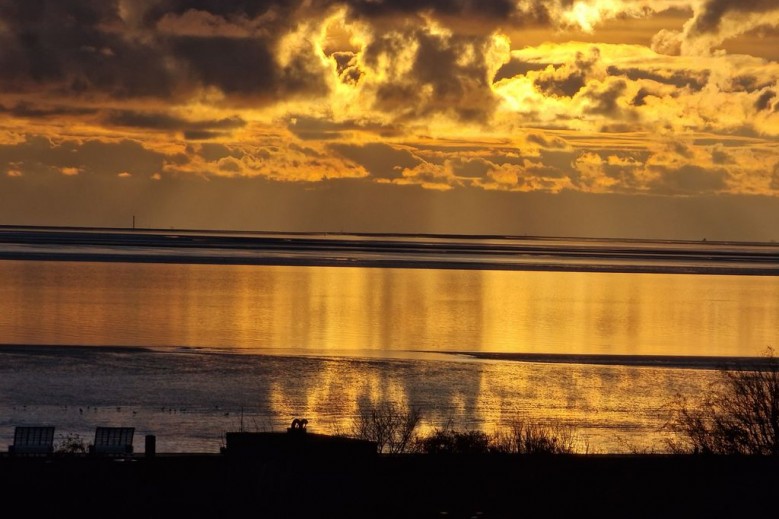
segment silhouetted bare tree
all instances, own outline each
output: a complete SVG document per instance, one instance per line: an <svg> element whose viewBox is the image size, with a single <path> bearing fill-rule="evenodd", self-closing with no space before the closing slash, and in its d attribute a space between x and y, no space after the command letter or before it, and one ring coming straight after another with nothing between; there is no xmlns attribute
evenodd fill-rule
<svg viewBox="0 0 779 519"><path fill-rule="evenodd" d="M779 363L773 355L773 350L769 350L763 362L742 365L720 370L720 379L715 382L708 393L696 403L691 404L688 398L678 397L672 409L672 417L666 427L675 434L675 438L668 441L669 450L676 453L779 455Z"/></svg>
<svg viewBox="0 0 779 519"><path fill-rule="evenodd" d="M353 420L353 436L362 439L373 441L377 443L377 448L379 452L394 454L407 452L414 448L416 438L415 431L420 422L422 414L418 408L406 408L391 402L386 402L374 407L364 410Z"/></svg>

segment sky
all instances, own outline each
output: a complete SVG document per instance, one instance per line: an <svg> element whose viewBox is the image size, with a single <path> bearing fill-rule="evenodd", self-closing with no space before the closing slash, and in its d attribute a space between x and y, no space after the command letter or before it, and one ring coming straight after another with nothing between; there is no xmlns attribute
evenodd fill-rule
<svg viewBox="0 0 779 519"><path fill-rule="evenodd" d="M147 228L325 232L424 233L758 241L779 240L779 1L761 0L0 0L0 225L61 225L115 227Z"/></svg>

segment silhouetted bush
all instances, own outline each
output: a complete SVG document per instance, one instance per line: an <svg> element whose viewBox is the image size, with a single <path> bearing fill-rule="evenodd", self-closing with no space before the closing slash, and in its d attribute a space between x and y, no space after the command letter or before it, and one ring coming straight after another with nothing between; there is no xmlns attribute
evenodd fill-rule
<svg viewBox="0 0 779 519"><path fill-rule="evenodd" d="M490 439L488 435L481 431L466 431L462 432L454 430L450 428L435 429L430 435L418 439L418 450L424 453L431 454L483 454L490 452Z"/></svg>
<svg viewBox="0 0 779 519"><path fill-rule="evenodd" d="M556 423L550 424L529 423L522 419L516 418L506 426L493 434L490 449L494 452L516 454L568 454L575 453L580 442L574 428L570 426Z"/></svg>
<svg viewBox="0 0 779 519"><path fill-rule="evenodd" d="M672 406L672 416L666 427L676 436L667 442L670 450L675 453L724 454L779 455L779 364L770 349L764 362L737 366L733 368L720 370L720 377L702 398L692 403L686 398L679 396Z"/></svg>
<svg viewBox="0 0 779 519"><path fill-rule="evenodd" d="M551 424L545 425L527 422L518 418L510 422L508 426L498 430L490 435L482 431L457 431L450 426L435 430L430 435L417 439L418 451L430 454L482 454L491 453L514 454L568 454L577 452L577 445L580 443L573 427L560 424Z"/></svg>
<svg viewBox="0 0 779 519"><path fill-rule="evenodd" d="M61 456L78 455L87 453L88 449L87 443L77 434L68 434L58 443L54 451L55 455Z"/></svg>
<svg viewBox="0 0 779 519"><path fill-rule="evenodd" d="M416 430L421 419L421 411L416 408L405 408L391 402L386 402L376 407L363 410L353 421L353 436L357 438L376 442L378 451L382 453L396 454L412 451L416 446Z"/></svg>
<svg viewBox="0 0 779 519"><path fill-rule="evenodd" d="M365 409L353 420L351 436L357 438L376 442L378 452L392 454L407 453L448 454L485 454L492 453L515 454L570 454L587 450L586 445L581 449L582 443L572 426L556 423L542 424L529 422L519 418L510 421L508 425L492 434L477 430L456 431L450 424L442 428L438 428L428 435L421 436L416 432L423 416L418 408L406 408L391 402L385 402L378 406Z"/></svg>

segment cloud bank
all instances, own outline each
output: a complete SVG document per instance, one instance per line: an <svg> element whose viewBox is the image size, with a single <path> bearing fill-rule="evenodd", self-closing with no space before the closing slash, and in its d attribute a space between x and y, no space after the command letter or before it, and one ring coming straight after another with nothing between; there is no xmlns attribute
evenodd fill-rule
<svg viewBox="0 0 779 519"><path fill-rule="evenodd" d="M779 158L779 65L766 42L779 42L779 5L773 0L552 0L292 0L35 0L9 0L0 4L0 175L21 184L52 176L147 180L151 189L164 178L253 179L313 186L336 180L447 192L458 191L576 193L685 197L727 195L777 197ZM632 26L647 32L644 40L627 42Z"/></svg>

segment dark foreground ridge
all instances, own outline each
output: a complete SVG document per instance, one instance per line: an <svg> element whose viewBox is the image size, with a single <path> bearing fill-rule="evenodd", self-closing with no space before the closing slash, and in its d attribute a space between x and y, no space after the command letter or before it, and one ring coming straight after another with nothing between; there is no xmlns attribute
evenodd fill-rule
<svg viewBox="0 0 779 519"><path fill-rule="evenodd" d="M636 517L776 517L776 490L779 486L779 460L768 457L734 457L650 455L498 455L428 454L382 455L366 451L364 444L310 434L305 444L291 444L269 432L271 437L258 448L244 438L233 445L245 445L231 452L229 448L220 454L159 455L137 455L112 458L85 455L40 458L0 457L0 485L7 509L15 509L24 517L158 517L385 518Z"/></svg>
<svg viewBox="0 0 779 519"><path fill-rule="evenodd" d="M779 275L779 245L764 243L666 241L496 236L356 234L302 233L270 233L113 229L17 227L0 226L0 259L163 263L328 266L502 270L537 270L647 273L675 273L765 275Z"/></svg>

